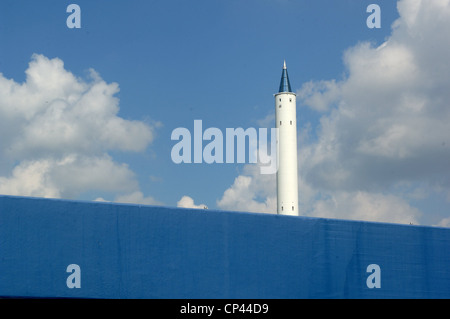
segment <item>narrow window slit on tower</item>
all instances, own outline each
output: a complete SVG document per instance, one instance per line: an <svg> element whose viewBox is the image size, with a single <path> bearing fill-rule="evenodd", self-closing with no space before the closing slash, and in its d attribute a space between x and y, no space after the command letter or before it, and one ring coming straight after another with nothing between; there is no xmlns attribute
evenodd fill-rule
<svg viewBox="0 0 450 319"><path fill-rule="evenodd" d="M292 119L290 122L290 125L292 125Z"/></svg>

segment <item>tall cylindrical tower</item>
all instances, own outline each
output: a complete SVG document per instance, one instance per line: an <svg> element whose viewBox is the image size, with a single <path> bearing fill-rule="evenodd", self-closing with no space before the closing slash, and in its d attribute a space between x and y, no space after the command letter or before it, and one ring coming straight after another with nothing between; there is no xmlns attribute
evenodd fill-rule
<svg viewBox="0 0 450 319"><path fill-rule="evenodd" d="M277 159L278 163L277 180L277 213L285 215L299 215L298 206L298 185L297 152L297 137L296 114L296 94L292 92L287 72L286 63L284 62L279 90L275 97L275 112L276 128L278 128L277 141Z"/></svg>

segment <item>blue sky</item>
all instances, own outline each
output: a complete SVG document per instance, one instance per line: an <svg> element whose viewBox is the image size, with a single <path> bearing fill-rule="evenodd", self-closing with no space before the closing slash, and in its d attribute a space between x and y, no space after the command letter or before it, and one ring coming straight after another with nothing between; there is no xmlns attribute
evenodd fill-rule
<svg viewBox="0 0 450 319"><path fill-rule="evenodd" d="M273 95L278 88L283 60L286 60L293 90L297 92L297 116L299 128L299 194L303 215L446 226L450 225L449 129L440 122L448 117L443 100L449 95L442 89L450 80L441 62L448 62L448 47L442 44L448 35L449 1L428 2L413 0L391 1L322 0L318 1L261 0L235 1L6 1L0 3L0 70L5 88L13 81L16 89L4 89L0 107L3 122L0 165L0 194L130 202L174 206L206 205L211 209L272 212L275 187L274 176L257 176L255 165L235 164L174 164L169 156L174 143L169 136L176 127L185 127L192 131L194 119L202 119L204 127L228 128L270 126L274 110ZM51 68L56 76L49 78L58 88L37 86L44 96L40 105L29 74L52 74L47 68ZM366 7L373 2L381 7L381 29L368 29ZM66 8L73 2L81 7L81 29L68 29ZM93 98L86 93L93 87L104 89ZM195 203L180 201L183 196L189 196ZM7 111L15 108L23 113L12 115ZM428 139L421 133L436 130ZM18 123L10 131L5 123ZM91 114L97 102L103 107ZM83 102L73 104L75 96ZM17 98L29 94L29 100ZM45 78L35 75L35 82Z"/></svg>

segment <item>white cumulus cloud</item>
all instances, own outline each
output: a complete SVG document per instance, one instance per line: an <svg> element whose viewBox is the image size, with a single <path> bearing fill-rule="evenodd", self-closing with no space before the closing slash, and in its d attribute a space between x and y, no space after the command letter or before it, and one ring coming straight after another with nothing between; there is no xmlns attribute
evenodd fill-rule
<svg viewBox="0 0 450 319"><path fill-rule="evenodd" d="M253 165L249 164L244 166L243 174L235 178L234 182L224 193L221 199L217 200L217 206L221 209L233 211L241 211L265 213L276 213L277 209L276 190L275 186L276 180L276 174L261 174L259 167L259 165Z"/></svg>
<svg viewBox="0 0 450 319"><path fill-rule="evenodd" d="M152 202L149 198L139 198L139 186L135 175L126 164L117 163L107 152L112 151L143 151L154 140L154 131L158 124L150 124L139 121L126 120L118 116L119 108L119 99L115 96L119 91L118 83L106 83L94 70L90 70L90 79L79 78L65 68L62 60L58 58L51 59L39 54L34 54L26 71L26 78L23 84L6 78L0 72L0 133L2 137L0 141L0 194L51 197L74 198L87 191L109 192L121 198L127 194L134 194L134 198L143 202Z"/></svg>
<svg viewBox="0 0 450 319"><path fill-rule="evenodd" d="M197 205L195 204L193 199L189 196L185 195L177 202L177 207L189 208L200 209L207 209L208 207L204 204Z"/></svg>
<svg viewBox="0 0 450 319"><path fill-rule="evenodd" d="M354 192L339 192L333 193L328 199L319 200L314 203L313 210L308 214L309 216L320 217L344 219L384 222L410 224L418 224L418 218L421 214L419 210L410 206L405 200L394 195L358 191Z"/></svg>
<svg viewBox="0 0 450 319"><path fill-rule="evenodd" d="M450 156L450 110L448 103L450 96L450 76L448 58L450 54L450 42L446 40L450 30L450 2L413 0L415 1L400 1L398 5L400 17L396 22L390 38L381 46L377 48L368 43L361 43L347 50L344 56L348 76L336 84L340 91L337 103L326 116L322 117L318 131L318 142L309 145L303 155L307 156L302 163L308 183L320 188L334 190L380 190L398 182L427 182L431 185L448 185L450 180L449 160ZM326 96L331 91L334 96L335 87L320 93ZM322 82L318 82L317 87L323 88ZM308 90L312 83L307 83Z"/></svg>

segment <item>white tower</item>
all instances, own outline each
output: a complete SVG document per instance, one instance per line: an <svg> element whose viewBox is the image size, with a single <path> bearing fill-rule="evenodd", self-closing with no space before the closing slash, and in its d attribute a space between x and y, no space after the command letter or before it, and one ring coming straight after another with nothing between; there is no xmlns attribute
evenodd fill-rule
<svg viewBox="0 0 450 319"><path fill-rule="evenodd" d="M278 163L277 180L277 213L285 215L299 215L298 206L298 180L297 157L297 139L296 116L296 94L292 92L287 72L286 63L284 62L279 90L275 97L275 101L276 113L275 111L276 128L278 128L277 143L277 159Z"/></svg>

